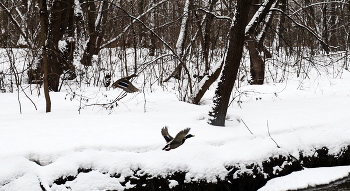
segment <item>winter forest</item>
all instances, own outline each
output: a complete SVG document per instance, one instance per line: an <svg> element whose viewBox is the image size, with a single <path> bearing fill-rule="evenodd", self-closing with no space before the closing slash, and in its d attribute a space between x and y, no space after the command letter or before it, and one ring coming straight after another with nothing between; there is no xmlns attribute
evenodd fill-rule
<svg viewBox="0 0 350 191"><path fill-rule="evenodd" d="M295 190L321 186L349 176L350 154L350 74L349 70L350 32L350 3L346 0L177 0L0 0L0 191L23 190L43 191L115 190ZM181 147L171 147L178 139ZM196 136L190 139L185 134Z"/></svg>

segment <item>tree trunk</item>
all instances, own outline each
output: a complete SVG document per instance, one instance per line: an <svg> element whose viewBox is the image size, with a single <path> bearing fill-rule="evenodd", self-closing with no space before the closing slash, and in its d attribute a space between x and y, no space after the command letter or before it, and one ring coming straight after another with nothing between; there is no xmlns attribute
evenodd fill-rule
<svg viewBox="0 0 350 191"><path fill-rule="evenodd" d="M265 63L260 54L258 43L254 38L250 39L249 39L247 47L249 51L250 57L250 69L251 79L250 84L255 85L261 85L264 83Z"/></svg>
<svg viewBox="0 0 350 191"><path fill-rule="evenodd" d="M329 19L327 13L328 9L328 5L326 4L325 3L322 7L323 11L322 12L322 26L323 24L322 38L326 44L329 44L329 40L328 42L329 37L328 20Z"/></svg>
<svg viewBox="0 0 350 191"><path fill-rule="evenodd" d="M73 60L73 56L72 43L74 42L69 43L70 47L65 48L67 49L65 50L70 52L62 52L59 47L58 43L69 29L71 30L68 34L72 35L73 17L73 7L74 3L73 0L64 0L60 1L55 1L51 9L51 14L49 17L50 21L48 21L47 30L47 43L46 41L48 63L51 63L48 66L48 85L50 90L57 92L59 91L59 84L60 76L63 74L64 70L70 70L74 71Z"/></svg>
<svg viewBox="0 0 350 191"><path fill-rule="evenodd" d="M108 7L108 3L107 1L103 1L99 8L99 10L96 9L95 3L96 2L92 1L87 3L87 5L83 6L82 7L83 11L88 15L87 17L88 26L89 40L88 42L82 58L80 63L86 66L91 66L92 64L92 59L93 55L98 55L102 43L104 32L104 31L103 27L107 20Z"/></svg>
<svg viewBox="0 0 350 191"><path fill-rule="evenodd" d="M275 51L277 51L277 53L279 53L280 47L287 47L286 44L287 39L283 40L282 37L283 37L286 30L284 26L285 19L285 15L280 13L278 16L277 20L275 36L273 40L272 46ZM287 0L280 0L280 3L279 8L284 12L286 12L287 4ZM289 44L288 42L287 44Z"/></svg>
<svg viewBox="0 0 350 191"><path fill-rule="evenodd" d="M215 44L212 41L211 35L212 25L214 20L214 16L215 15L206 13L203 18L203 21L201 22L197 22L197 23L199 30L199 38L202 49L203 59L205 63L205 68L204 75L210 74L209 73L210 69L209 54L211 45ZM209 7L208 11L211 12L212 12L218 0L213 0L208 2L209 3ZM198 15L196 13L196 17L199 19Z"/></svg>
<svg viewBox="0 0 350 191"><path fill-rule="evenodd" d="M47 28L48 30L48 16L46 0L39 0L40 15L41 29L40 35L41 35L42 58L42 61L44 73L44 93L46 101L46 112L51 112L51 101L49 93L48 76L48 63L46 47L47 33L48 33Z"/></svg>
<svg viewBox="0 0 350 191"><path fill-rule="evenodd" d="M0 11L0 22L1 30L3 30L4 31L0 31L0 47L3 48L8 48L7 45L8 47L9 35L9 29L6 27L3 26L8 26L8 23L9 21L7 13L4 11ZM1 8L3 8L2 6Z"/></svg>
<svg viewBox="0 0 350 191"><path fill-rule="evenodd" d="M276 0L265 0L260 8L256 9L256 7L252 7L251 13L249 16L251 19L251 21L246 34L249 35L249 39L247 45L249 51L250 57L250 69L251 79L250 84L261 85L264 83L265 62L261 54L264 50L265 56L271 56L271 55L264 46L263 42L266 36L267 25L270 25L273 15L269 11L271 7L276 5ZM264 19L265 21L262 27L260 27L260 31L257 31L258 26ZM260 3L259 0L254 0L254 4Z"/></svg>
<svg viewBox="0 0 350 191"><path fill-rule="evenodd" d="M168 78L163 81L166 82L172 77L176 78L177 79L181 79L181 75L182 69L184 65L184 50L185 42L187 35L187 30L189 13L189 9L191 5L191 0L186 0L184 7L184 14L182 18L181 27L180 25L180 30L176 44L176 51L177 57L181 60L179 64Z"/></svg>
<svg viewBox="0 0 350 191"><path fill-rule="evenodd" d="M65 61L64 64L64 68L66 71L64 78L65 79L72 80L76 78L75 67L73 63L74 62L74 58L75 42L74 35L75 31L74 22L74 2L73 0L69 0L68 2L67 11L66 23L67 23L66 31L67 37L65 40L67 45L66 46L65 50L63 52L63 57Z"/></svg>
<svg viewBox="0 0 350 191"><path fill-rule="evenodd" d="M216 81L220 74L222 69L223 61L219 64L220 65L213 70L215 71L210 74L206 74L201 81L199 86L198 91L195 92L194 95L192 102L194 104L199 104L201 100L205 93L214 82Z"/></svg>
<svg viewBox="0 0 350 191"><path fill-rule="evenodd" d="M150 32L149 33L150 42L149 49L149 56L155 56L156 44L156 38L154 34ZM155 26L156 19L155 17L156 15L156 10L154 10L156 9L152 10L150 20L150 24L151 28L154 32L155 29L156 24ZM151 4L152 3L151 7L153 7L155 4L156 3L155 0L152 0ZM142 14L141 12L140 14Z"/></svg>
<svg viewBox="0 0 350 191"><path fill-rule="evenodd" d="M245 29L247 25L249 12L252 0L237 0L237 9L233 23L230 29L230 33L228 51L226 55L225 63L218 86L215 92L215 95L213 99L214 104L212 109L209 113L210 118L208 122L209 124L217 126L224 126L229 101L234 84L236 79L242 56L243 49L245 36Z"/></svg>

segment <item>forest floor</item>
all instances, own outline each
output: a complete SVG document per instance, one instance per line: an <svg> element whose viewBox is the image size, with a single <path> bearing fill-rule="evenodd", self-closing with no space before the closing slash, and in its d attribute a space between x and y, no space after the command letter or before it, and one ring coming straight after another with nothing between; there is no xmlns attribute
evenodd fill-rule
<svg viewBox="0 0 350 191"><path fill-rule="evenodd" d="M214 88L210 89L205 96L201 105L195 105L179 101L175 94L160 87L153 87L152 92L147 91L129 94L112 108L106 109L99 105L85 106L89 104L102 104L114 99L120 94L121 90L89 87L80 92L73 93L66 90L58 93L50 93L52 104L52 113L45 113L45 100L41 89L41 95L37 96L37 90L27 93L36 106L22 93L0 93L0 190L29 190L33 191L50 190L56 191L71 190L121 190L135 187L127 178L136 174L163 177L180 171L185 173L185 182L205 181L214 183L225 178L229 172L228 166L237 166L241 168L233 176L252 172L246 165L255 164L259 165L271 157L287 155L298 159L301 151L306 156L314 156L317 150L327 146L329 154L337 155L346 147L350 145L350 72L345 70L336 79L322 74L303 79L292 78L283 83L267 83L261 86L244 86L239 88L229 108L225 127L215 127L207 124ZM268 182L261 190L282 190L306 188L311 185L324 184L349 175L350 170L347 166L335 171L342 173L329 173L332 169L322 171L328 176L323 179L313 175L305 175L309 178L300 179L301 176L290 175L287 183ZM160 131L163 126L168 126L170 134L174 136L182 129L190 127L190 132L196 136L187 140L185 144L175 150L163 151L165 143ZM175 188L179 183L175 180L168 180L169 188ZM57 180L66 177L74 177L58 185ZM82 101L79 96L81 92L89 99ZM275 166L276 177L281 166ZM88 172L77 174L89 168ZM299 183L292 182L298 178Z"/></svg>

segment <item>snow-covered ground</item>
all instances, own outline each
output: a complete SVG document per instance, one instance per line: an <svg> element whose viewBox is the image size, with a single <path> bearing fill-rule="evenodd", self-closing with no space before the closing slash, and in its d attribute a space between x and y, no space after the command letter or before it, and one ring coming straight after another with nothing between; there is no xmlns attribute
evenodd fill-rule
<svg viewBox="0 0 350 191"><path fill-rule="evenodd" d="M207 119L214 87L207 93L201 106L178 101L175 94L164 91L159 87L150 92L129 94L119 102L119 105L111 110L107 110L98 105L86 107L78 111L81 104L79 97L65 91L50 94L52 102L52 113L45 113L45 99L34 91L30 97L39 110L35 110L33 104L21 92L18 100L17 93L0 93L0 191L22 190L41 191L39 181L46 190L61 191L71 189L75 191L84 190L120 190L134 186L129 183L122 185L124 178L133 174L133 170L141 169L145 173L156 176L170 174L179 170L188 172L185 181L194 181L204 179L213 182L229 173L225 166L258 163L271 157L283 154L290 154L297 158L300 150L311 156L316 149L326 146L330 153L337 153L345 146L350 145L350 73L345 70L341 78L334 79L326 75L317 75L313 78L301 80L296 78L291 79L284 83L269 83L262 86L241 86L239 95L229 108L225 127L208 126ZM271 180L260 190L286 190L306 187L310 185L323 184L348 175L350 171L349 167L343 167L338 170L310 169L294 173L288 176ZM168 126L169 132L173 136L182 129L191 127L190 133L196 135L179 148L169 151L162 151L165 143L160 131L163 126ZM117 97L121 90L109 90L90 87L84 90L84 94L94 98L87 103L104 103ZM60 177L75 175L79 169L92 169L91 172L79 174L75 180L67 182L63 185L57 185L53 182ZM169 186L176 186L177 182L169 179ZM120 178L110 177L109 174L120 174ZM23 114L19 113L19 99ZM276 141L280 148L276 146L271 137ZM315 171L318 176L309 175Z"/></svg>
<svg viewBox="0 0 350 191"><path fill-rule="evenodd" d="M350 172L350 166L341 166L337 167L324 167L307 169L301 170L303 171L294 172L289 175L281 177L276 178L271 180L263 187L258 191L271 191L292 190L296 190L305 188L310 187L314 187L318 185L323 185L343 178L349 176Z"/></svg>

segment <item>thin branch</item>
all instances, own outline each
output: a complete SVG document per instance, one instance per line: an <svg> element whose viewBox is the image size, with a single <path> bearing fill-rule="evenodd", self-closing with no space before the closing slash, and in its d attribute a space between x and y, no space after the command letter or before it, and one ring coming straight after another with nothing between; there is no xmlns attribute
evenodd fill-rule
<svg viewBox="0 0 350 191"><path fill-rule="evenodd" d="M277 148L281 148L273 138L271 137L269 129L268 121L267 120L267 125L268 133L269 137L274 141L277 147Z"/></svg>
<svg viewBox="0 0 350 191"><path fill-rule="evenodd" d="M140 18L147 14L148 13L161 4L162 4L168 0L165 0L161 1L156 4L152 7L147 10L143 13L138 16L139 17L134 17L128 14L125 10L120 7L116 5L114 5L126 13L129 17L133 18L132 22L126 27L124 29L118 36L112 39L104 44L100 47L101 49L107 46L121 38L124 33L136 22L140 20Z"/></svg>
<svg viewBox="0 0 350 191"><path fill-rule="evenodd" d="M33 105L36 111L37 110L38 110L36 105L33 100L29 97L22 87L23 86L20 86L22 90L22 91L27 98L27 99L31 100L30 101Z"/></svg>
<svg viewBox="0 0 350 191"><path fill-rule="evenodd" d="M32 49L33 47L32 42L30 42L28 38L27 37L27 36L20 25L13 17L9 9L1 2L0 3L0 7L2 7L5 12L8 16L8 18L13 22L11 23L15 25L14 26L18 29L20 33L23 37L27 43L30 48Z"/></svg>
<svg viewBox="0 0 350 191"><path fill-rule="evenodd" d="M103 103L99 104L99 103L92 104L88 104L84 105L84 107L91 106L101 106L107 109L109 108L113 108L111 107L115 104L119 105L118 104L117 102L119 101L127 95L128 94L124 91L122 91L117 98L114 99L114 100L107 103ZM79 108L79 109L80 110L82 107Z"/></svg>
<svg viewBox="0 0 350 191"><path fill-rule="evenodd" d="M205 10L201 8L199 8L195 10L201 11L205 13L213 16L217 19L223 20L227 20L231 22L232 22L232 18L225 16L219 16L217 15L212 12Z"/></svg>
<svg viewBox="0 0 350 191"><path fill-rule="evenodd" d="M119 35L101 46L102 47L98 47L101 49L105 47L119 39L134 23L138 22L143 26L155 37L162 42L164 46L168 48L173 54L174 57L180 62L179 66L182 66L188 76L189 87L191 88L190 90L192 93L192 84L191 80L190 73L185 63L172 47L154 31L155 30L149 27L142 21L139 19L147 13L149 12L159 5L167 1L168 0L164 0L160 2L159 2L140 15L136 17L131 15L125 10L119 6L115 5L114 6L118 8L124 12L127 16L133 19L131 23L126 27L124 29Z"/></svg>
<svg viewBox="0 0 350 191"><path fill-rule="evenodd" d="M142 66L142 68L138 70L137 75L141 74L146 68L156 61L165 57L169 56L173 56L173 54L165 54L158 56L159 57L152 59L154 60L148 61L139 66Z"/></svg>
<svg viewBox="0 0 350 191"><path fill-rule="evenodd" d="M280 9L275 8L271 8L270 11L277 11L283 14L288 18L295 24L300 27L306 29L306 31L307 31L311 34L321 43L322 47L327 53L328 55L330 51L329 49L330 47L332 48L336 48L332 46L330 46L325 42L311 29L307 26L300 23L299 23L292 18L290 17L292 16L290 16Z"/></svg>
<svg viewBox="0 0 350 191"><path fill-rule="evenodd" d="M276 0L265 0L263 3L255 13L254 15L247 25L245 31L245 35L246 35L250 34L263 19L264 19L268 12L271 8L274 3L275 6Z"/></svg>
<svg viewBox="0 0 350 191"><path fill-rule="evenodd" d="M252 132L243 120L244 119L240 119L249 131L253 136L254 134Z"/></svg>
<svg viewBox="0 0 350 191"><path fill-rule="evenodd" d="M324 4L338 3L341 4L349 5L349 3L341 1L332 1L328 2L327 1L323 2L320 2L309 4L305 6L300 8L301 9L296 10L290 14L293 14L291 15L297 14L295 13L302 11L300 10L306 9L310 7Z"/></svg>

